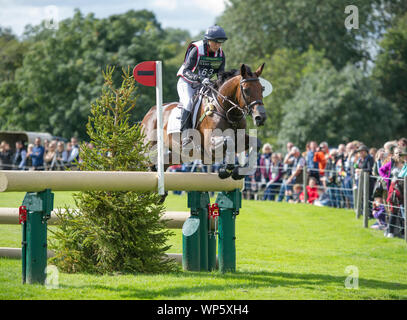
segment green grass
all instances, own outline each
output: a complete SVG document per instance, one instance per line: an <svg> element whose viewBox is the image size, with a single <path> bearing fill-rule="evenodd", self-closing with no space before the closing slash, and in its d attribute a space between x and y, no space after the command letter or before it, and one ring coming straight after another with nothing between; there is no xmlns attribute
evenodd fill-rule
<svg viewBox="0 0 407 320"><path fill-rule="evenodd" d="M49 290L40 285L21 285L21 260L0 259L0 299L204 299L370 299L407 299L407 272L405 272L407 257L407 246L403 240L384 238L382 233L376 230L363 228L361 219L356 221L354 211L317 207L309 205L266 202L243 201L243 207L237 219L236 231L237 263L237 272L225 274L214 272L178 272L169 274L149 275L144 274L128 275L107 275L99 276L83 274L59 274L59 289ZM20 226L0 225L0 246L20 247ZM357 266L359 273L359 289L346 289L344 283L348 275L345 271L346 266ZM0 194L0 206L19 206L24 196L21 192ZM170 196L166 200L167 210L186 210L186 196ZM175 230L175 234L170 241L172 247L169 252L182 252L182 230ZM73 203L70 193L56 192L55 197L55 207Z"/></svg>

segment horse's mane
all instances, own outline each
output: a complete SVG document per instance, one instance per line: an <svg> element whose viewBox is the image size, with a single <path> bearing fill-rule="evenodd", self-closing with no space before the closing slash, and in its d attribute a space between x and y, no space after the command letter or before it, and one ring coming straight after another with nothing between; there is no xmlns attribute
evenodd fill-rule
<svg viewBox="0 0 407 320"><path fill-rule="evenodd" d="M228 71L220 72L218 75L218 79L215 84L216 88L220 88L222 84L223 84L228 80L238 75L240 75L240 70L234 69L232 69ZM249 66L246 65L247 74L250 76L253 76L253 74Z"/></svg>

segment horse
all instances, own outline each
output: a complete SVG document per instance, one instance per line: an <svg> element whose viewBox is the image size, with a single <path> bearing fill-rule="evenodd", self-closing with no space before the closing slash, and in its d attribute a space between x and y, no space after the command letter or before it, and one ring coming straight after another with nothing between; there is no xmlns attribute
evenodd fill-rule
<svg viewBox="0 0 407 320"><path fill-rule="evenodd" d="M251 115L255 126L262 126L266 119L266 115L263 100L263 88L259 80L265 64L264 63L253 73L248 65L242 64L239 70L233 70L219 74L219 78L213 86L201 88L200 94L207 97L212 98L211 109L205 108L204 98L200 104L196 119L195 133L199 133L198 143L191 148L189 154L195 152L195 159L216 161L214 151L221 149L223 160L229 147L230 137L218 135L214 137L213 132L224 132L228 131L235 135L238 129L246 130L246 116ZM181 107L179 102L172 102L163 105L163 139L164 146L167 150L164 171L171 165L180 163L176 155L180 156L179 132L177 137L174 133L167 134L168 126L171 112L176 108ZM152 150L156 149L157 137L157 119L156 106L153 106L146 114L141 123L145 136L144 143L149 143ZM245 176L240 175L235 164L235 153L249 150L251 138L244 132L244 147L239 149L237 144L233 144L233 164L229 163L221 167L218 173L220 178L224 179L230 176L234 179L241 179ZM256 151L260 147L257 139Z"/></svg>

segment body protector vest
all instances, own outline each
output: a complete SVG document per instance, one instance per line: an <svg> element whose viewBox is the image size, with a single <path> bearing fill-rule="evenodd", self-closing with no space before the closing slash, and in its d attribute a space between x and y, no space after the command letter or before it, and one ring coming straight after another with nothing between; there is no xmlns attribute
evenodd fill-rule
<svg viewBox="0 0 407 320"><path fill-rule="evenodd" d="M186 79L183 74L185 67L185 63L192 48L195 47L197 48L198 54L197 60L195 65L191 71L196 74L197 74L201 77L210 78L216 74L217 74L224 60L223 52L221 48L216 52L214 57L210 57L208 53L203 40L201 40L192 43L188 46L183 64L178 71L177 76L183 77L186 81L190 82L190 80Z"/></svg>

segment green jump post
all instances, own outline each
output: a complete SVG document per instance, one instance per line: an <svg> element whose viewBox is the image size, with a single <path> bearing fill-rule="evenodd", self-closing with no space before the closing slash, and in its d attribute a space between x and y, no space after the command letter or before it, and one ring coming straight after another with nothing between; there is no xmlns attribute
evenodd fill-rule
<svg viewBox="0 0 407 320"><path fill-rule="evenodd" d="M208 260L208 237L209 239L208 230L208 208L210 201L208 192L199 192L193 191L188 193L188 206L191 211L191 215L185 222L182 229L183 239L183 254L182 261L183 269L189 271L209 271Z"/></svg>
<svg viewBox="0 0 407 320"><path fill-rule="evenodd" d="M227 272L236 272L236 248L235 221L236 217L239 213L239 209L241 208L241 193L239 189L235 189L234 191L228 192L220 192L217 197L216 203L218 203L219 209L219 227L218 234L219 232L218 247L219 265L219 269L222 273Z"/></svg>
<svg viewBox="0 0 407 320"><path fill-rule="evenodd" d="M22 209L26 214L26 218L20 216L20 222L22 222L22 231L23 235L22 248L22 275L23 283L34 284L34 283L45 284L46 277L45 270L47 266L47 221L50 217L54 201L54 194L48 189L41 192L32 192L26 193L20 213Z"/></svg>

